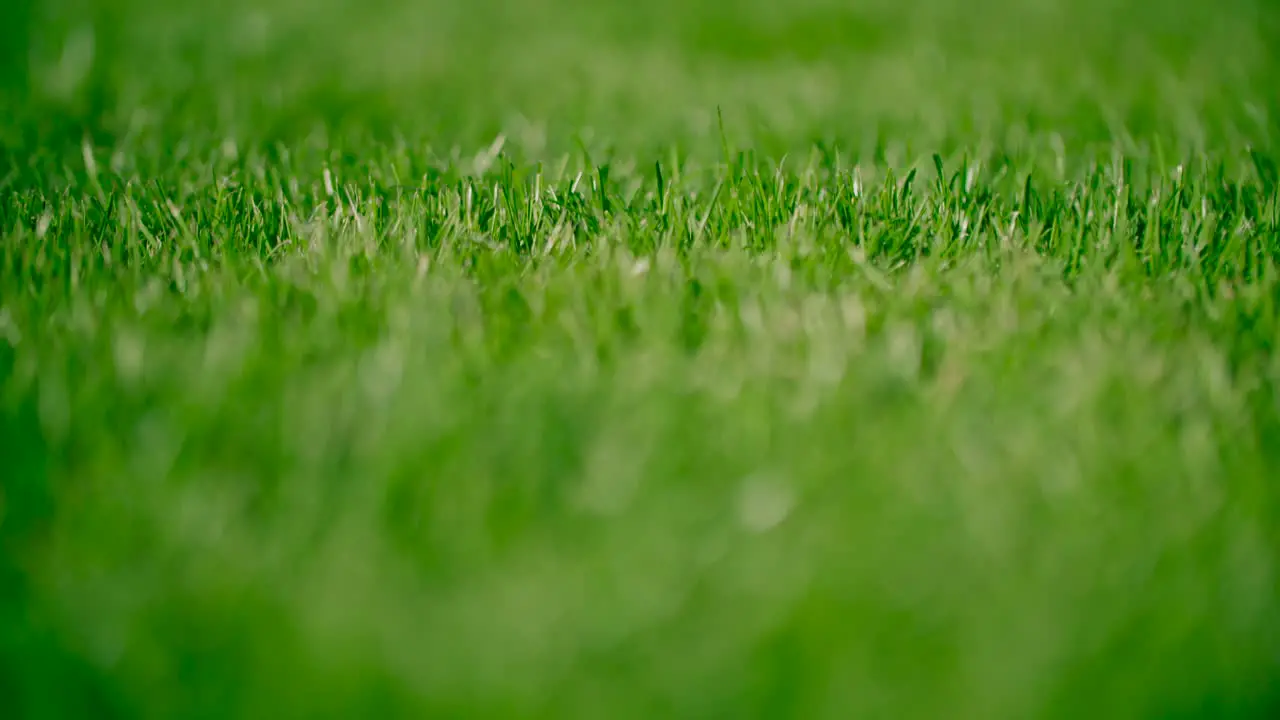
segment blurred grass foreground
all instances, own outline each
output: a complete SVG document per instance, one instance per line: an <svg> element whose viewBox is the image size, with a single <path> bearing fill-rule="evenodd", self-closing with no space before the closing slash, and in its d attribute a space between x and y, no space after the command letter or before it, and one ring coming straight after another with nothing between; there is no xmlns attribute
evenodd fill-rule
<svg viewBox="0 0 1280 720"><path fill-rule="evenodd" d="M650 0L224 0L4 0L0 5L0 718L1070 718L1280 718L1280 196L1280 6L1266 0Z"/></svg>

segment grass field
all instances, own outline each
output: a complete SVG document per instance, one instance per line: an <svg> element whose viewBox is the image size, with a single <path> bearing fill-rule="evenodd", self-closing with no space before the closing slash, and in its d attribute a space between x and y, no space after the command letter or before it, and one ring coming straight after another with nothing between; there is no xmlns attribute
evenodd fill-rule
<svg viewBox="0 0 1280 720"><path fill-rule="evenodd" d="M0 714L7 718L1108 718L1280 718L1280 112L1280 7L1267 0L649 0L230 0L202 5L148 0L3 0L0 42Z"/></svg>

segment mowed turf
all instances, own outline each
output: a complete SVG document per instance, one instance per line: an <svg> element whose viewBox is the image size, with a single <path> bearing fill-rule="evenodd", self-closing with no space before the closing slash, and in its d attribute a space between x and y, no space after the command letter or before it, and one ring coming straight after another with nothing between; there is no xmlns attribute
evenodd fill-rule
<svg viewBox="0 0 1280 720"><path fill-rule="evenodd" d="M1280 10L1265 0L918 0L303 1L5 0L0 23L0 714L7 718L360 718L1259 718L1280 716L1280 198Z"/></svg>

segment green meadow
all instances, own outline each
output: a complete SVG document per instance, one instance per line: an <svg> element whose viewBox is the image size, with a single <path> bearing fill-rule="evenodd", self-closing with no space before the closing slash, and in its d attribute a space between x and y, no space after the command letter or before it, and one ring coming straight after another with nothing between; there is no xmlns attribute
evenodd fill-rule
<svg viewBox="0 0 1280 720"><path fill-rule="evenodd" d="M1280 718L1280 6L1266 0L650 0L225 0L5 0L0 12L0 715L9 718L1009 718Z"/></svg>

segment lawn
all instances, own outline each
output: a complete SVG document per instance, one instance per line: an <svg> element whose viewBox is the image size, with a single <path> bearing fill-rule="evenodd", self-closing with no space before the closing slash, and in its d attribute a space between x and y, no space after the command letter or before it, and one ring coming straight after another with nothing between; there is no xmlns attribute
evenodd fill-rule
<svg viewBox="0 0 1280 720"><path fill-rule="evenodd" d="M1064 718L1280 718L1280 7L1267 0L649 0L230 0L206 4L134 0L2 0L0 55L0 714L7 718Z"/></svg>

